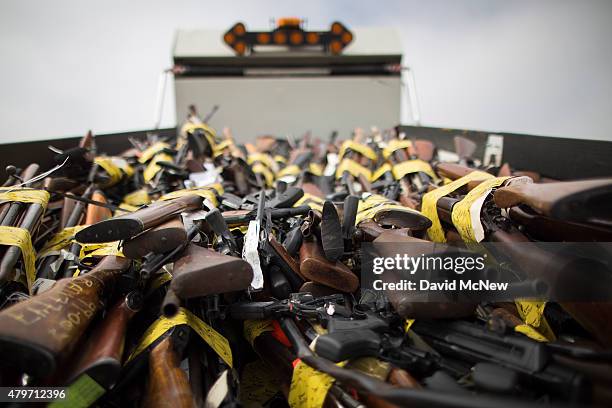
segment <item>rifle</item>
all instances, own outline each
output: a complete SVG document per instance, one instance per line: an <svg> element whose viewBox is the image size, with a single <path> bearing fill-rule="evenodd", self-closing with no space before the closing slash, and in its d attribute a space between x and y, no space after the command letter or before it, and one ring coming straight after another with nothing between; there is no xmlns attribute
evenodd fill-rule
<svg viewBox="0 0 612 408"><path fill-rule="evenodd" d="M431 175L419 170L420 171L412 171L401 176L402 177L398 180L402 189L404 199L412 199L427 191L428 187L433 184L433 179ZM414 160L419 160L414 151L411 143L409 147L401 147L403 142L393 138L391 145L390 146L393 150L389 152L387 158L393 166L399 166ZM429 163L421 163L424 168L426 165L429 169Z"/></svg>
<svg viewBox="0 0 612 408"><path fill-rule="evenodd" d="M97 243L117 241L131 238L149 229L159 225L171 219L184 211L192 211L201 208L203 201L202 197L195 195L188 195L169 200L155 203L150 206L125 215L118 216L87 227L77 233L76 236L77 241L85 243Z"/></svg>
<svg viewBox="0 0 612 408"><path fill-rule="evenodd" d="M0 311L0 348L6 351L5 361L9 366L13 366L22 372L26 372L39 378L43 378L52 373L59 361L68 357L98 311L102 309L103 302L108 299L119 276L127 270L132 263L127 259L113 256L106 256L88 273L72 279L59 279L52 288L41 294Z"/></svg>
<svg viewBox="0 0 612 408"><path fill-rule="evenodd" d="M481 383L476 385L489 391L506 392L514 392L521 387L543 389L551 396L561 401L579 402L586 399L588 388L583 375L551 361L545 345L517 335L502 335L494 333L476 325L460 321L439 323L417 320L413 326L414 331L420 335L442 354L465 360L479 368L477 363L490 363L504 369L496 372L505 375L505 379L514 379L510 381L483 376ZM508 375L508 371L517 373L517 376ZM491 366L484 366L483 369Z"/></svg>
<svg viewBox="0 0 612 408"><path fill-rule="evenodd" d="M243 225L257 219L257 209L250 211L246 210L226 211L222 213L224 219L227 224L231 226L239 225ZM312 209L308 206L304 205L292 208L271 208L267 210L272 220L276 220L298 216L307 214Z"/></svg>
<svg viewBox="0 0 612 408"><path fill-rule="evenodd" d="M4 204L8 207L5 214L0 223L0 225L5 226L14 226L19 220L19 218L23 210L27 206L25 203L17 202L11 202ZM24 185L25 187L29 187L31 183L27 183L27 181L33 178L39 169L39 165L34 163L28 166L22 173L19 179Z"/></svg>
<svg viewBox="0 0 612 408"><path fill-rule="evenodd" d="M428 301L418 293L393 290L385 291L392 308L403 318L431 319L450 318L456 318L472 316L477 305L468 299L450 299L446 302L434 301ZM410 230L398 229L394 230L387 230L379 235L374 241L375 249L383 256L395 256L396 250L385 245L391 243L407 243L414 244L402 246L404 251L413 250L412 256L417 256L427 255L428 250L432 253L442 252L442 245L410 236ZM402 278L392 271L385 271L385 282L397 282ZM391 249L389 253L384 252Z"/></svg>
<svg viewBox="0 0 612 408"><path fill-rule="evenodd" d="M497 242L498 256L507 258L517 265L519 270L525 272L527 277L538 278L543 278L550 282L556 283L562 296L566 289L578 291L581 289L594 291L591 281L597 275L599 280L607 274L605 265L599 264L587 258L573 257L560 254L553 254L534 246L528 251L524 251L522 246L515 244L519 242L530 242L528 238L507 219L501 216L500 210L490 199L484 206L481 214L487 241ZM607 346L612 344L612 338L607 326L607 316L610 316L612 304L603 302L569 302L573 299L562 299L561 307L602 344ZM444 220L452 222L450 215L453 206L458 200L443 196L439 201L438 214ZM590 270L590 277L583 274L581 270ZM602 280L599 284L605 286Z"/></svg>
<svg viewBox="0 0 612 408"><path fill-rule="evenodd" d="M608 228L612 224L610 212L605 203L609 203L612 198L612 178L591 180L537 184L524 184L507 186L496 190L494 197L496 205L501 208L508 208L523 204L527 205L539 213L552 218L568 221L597 224Z"/></svg>
<svg viewBox="0 0 612 408"><path fill-rule="evenodd" d="M389 402L402 406L466 407L478 408L493 407L513 407L538 406L529 402L505 398L504 399L487 396L480 396L476 398L468 394L453 394L449 395L431 390L425 389L418 390L407 388L397 388L367 375L356 371L339 367L332 362L316 355L311 351L294 321L289 317L282 317L279 324L302 362L319 371L326 373L344 385L355 388L357 392L377 396Z"/></svg>
<svg viewBox="0 0 612 408"><path fill-rule="evenodd" d="M87 224L87 219L92 222L101 222L111 216L109 209L99 205L94 206L90 203L86 207L85 202L93 200L95 195L98 200L94 200L102 205L107 203L106 198L102 192L97 190L97 186L94 180L99 167L99 163L94 163L90 170L88 177L88 186L80 200L76 200L70 216L66 222L67 226L75 226L80 224L83 217L83 212L87 209L85 213L85 221ZM77 243L72 243L69 248L69 251L72 255L72 259L63 259L57 269L55 276L62 277L71 277L74 272L73 270L76 263L74 258L78 258L81 249L81 245ZM45 262L53 261L58 258L52 257Z"/></svg>

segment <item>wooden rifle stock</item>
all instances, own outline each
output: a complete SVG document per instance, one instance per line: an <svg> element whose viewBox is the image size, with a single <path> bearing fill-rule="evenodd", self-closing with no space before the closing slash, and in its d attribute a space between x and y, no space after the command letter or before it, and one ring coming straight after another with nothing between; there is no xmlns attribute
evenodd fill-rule
<svg viewBox="0 0 612 408"><path fill-rule="evenodd" d="M16 304L0 312L0 348L6 353L4 357L6 362L24 372L43 378L53 372L58 361L68 356L89 325L91 321L103 305L118 276L128 269L131 263L128 259L112 256L106 256L90 272L73 279L61 279L48 291Z"/></svg>
<svg viewBox="0 0 612 408"><path fill-rule="evenodd" d="M71 383L83 374L87 374L99 384L109 390L118 379L122 364L122 358L127 327L129 320L139 311L142 304L142 295L138 292L132 292L118 301L108 312L104 319L94 329L84 347L79 353L75 364L72 370L67 383Z"/></svg>
<svg viewBox="0 0 612 408"><path fill-rule="evenodd" d="M143 406L157 408L195 408L195 403L186 372L181 369L179 357L174 349L172 337L167 337L154 347L149 356L149 379L145 401Z"/></svg>
<svg viewBox="0 0 612 408"><path fill-rule="evenodd" d="M223 255L211 250L193 244L189 244L180 258L174 263L173 276L167 296L164 302L163 311L165 315L173 315L178 310L180 299L187 299L215 294L227 293L247 289L252 281L253 273L250 265L240 258Z"/></svg>
<svg viewBox="0 0 612 408"><path fill-rule="evenodd" d="M425 161L430 162L434 158L436 151L436 147L432 142L427 140L417 139L413 143L417 155L419 159Z"/></svg>
<svg viewBox="0 0 612 408"><path fill-rule="evenodd" d="M202 197L195 195L188 195L171 200L156 203L146 208L136 211L132 213L112 218L90 226L80 231L76 235L77 241L85 243L98 243L129 239L149 229L167 221L184 211L196 210L201 208L203 201Z"/></svg>
<svg viewBox="0 0 612 408"><path fill-rule="evenodd" d="M326 259L321 248L315 239L305 239L300 249L300 273L307 279L333 288L346 293L351 293L358 289L359 283L358 277L347 267L342 263L338 261L332 262Z"/></svg>
<svg viewBox="0 0 612 408"><path fill-rule="evenodd" d="M612 178L603 179L539 184L525 184L513 185L500 188L495 191L494 198L496 205L501 208L507 208L523 204L527 205L540 213L553 218L569 221L601 223L605 225L612 225L612 215L609 206L612 201Z"/></svg>

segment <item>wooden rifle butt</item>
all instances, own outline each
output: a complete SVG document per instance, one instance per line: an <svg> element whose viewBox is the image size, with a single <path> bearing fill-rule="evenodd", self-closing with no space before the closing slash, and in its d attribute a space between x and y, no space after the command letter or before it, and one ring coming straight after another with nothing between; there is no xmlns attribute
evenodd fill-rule
<svg viewBox="0 0 612 408"><path fill-rule="evenodd" d="M307 279L333 288L345 293L351 293L358 289L359 283L358 277L347 267L342 263L338 261L332 262L326 259L321 248L316 240L311 239L309 240L304 240L300 249L300 267L301 275Z"/></svg>
<svg viewBox="0 0 612 408"><path fill-rule="evenodd" d="M0 311L0 348L6 352L5 359L6 364L38 378L44 378L54 371L58 362L69 355L95 316L101 309L104 301L109 295L117 277L130 267L131 262L123 257L106 256L90 272L73 279L61 279L49 290Z"/></svg>
<svg viewBox="0 0 612 408"><path fill-rule="evenodd" d="M241 258L224 255L208 249L190 243L181 256L174 262L173 277L169 287L182 299L187 299L209 295L227 293L247 289L252 281L253 273L251 266Z"/></svg>

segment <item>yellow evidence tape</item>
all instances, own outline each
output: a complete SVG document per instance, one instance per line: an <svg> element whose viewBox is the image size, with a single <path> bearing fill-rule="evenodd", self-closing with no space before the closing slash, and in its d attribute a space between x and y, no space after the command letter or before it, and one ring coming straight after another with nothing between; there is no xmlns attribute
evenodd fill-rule
<svg viewBox="0 0 612 408"><path fill-rule="evenodd" d="M251 345L253 345L255 339L263 333L267 331L273 331L272 320L244 320L244 327L243 331L244 337L248 340Z"/></svg>
<svg viewBox="0 0 612 408"><path fill-rule="evenodd" d="M66 391L66 398L56 400L49 405L49 408L85 408L89 407L107 391L104 388L94 380L88 374L83 374L69 386Z"/></svg>
<svg viewBox="0 0 612 408"><path fill-rule="evenodd" d="M466 195L463 199L453 206L451 217L454 225L464 242L481 242L484 238L484 231L480 219L481 208L484 201L494 188L499 186L511 177L497 177L483 181Z"/></svg>
<svg viewBox="0 0 612 408"><path fill-rule="evenodd" d="M371 171L365 167L351 159L347 158L344 158L337 167L336 172L336 179L340 179L343 175L346 170L355 177L362 176L369 180L371 179L372 175Z"/></svg>
<svg viewBox="0 0 612 408"><path fill-rule="evenodd" d="M27 283L28 288L31 294L31 289L36 277L35 261L36 255L32 243L30 234L28 230L16 227L4 226L0 226L0 245L16 246L20 248L22 257L23 257Z"/></svg>
<svg viewBox="0 0 612 408"><path fill-rule="evenodd" d="M527 325L536 330L548 341L554 341L556 337L544 315L544 310L546 305L546 301L534 301L520 300L521 299L515 301L516 306L520 316ZM532 338L537 339L529 335L530 331L524 328L515 329L515 330L527 335Z"/></svg>
<svg viewBox="0 0 612 408"><path fill-rule="evenodd" d="M131 360L142 352L161 336L173 327L180 325L188 325L210 346L229 367L232 367L232 354L229 342L226 338L196 316L184 308L180 308L178 313L172 318L161 317L152 324L145 332L141 338L138 345L129 357L127 361Z"/></svg>
<svg viewBox="0 0 612 408"><path fill-rule="evenodd" d="M410 160L397 164L393 166L393 174L395 179L399 180L408 174L422 172L426 174L434 180L439 179L428 162L418 159L413 159L415 160Z"/></svg>
<svg viewBox="0 0 612 408"><path fill-rule="evenodd" d="M383 156L386 160L387 159L396 151L400 149L404 149L409 148L413 145L412 144L410 140L406 140L392 139L383 150Z"/></svg>
<svg viewBox="0 0 612 408"><path fill-rule="evenodd" d="M170 145L166 143L162 142L158 142L156 143L155 143L151 146L143 151L138 161L142 164L146 163L158 153L165 149L169 149Z"/></svg>
<svg viewBox="0 0 612 408"><path fill-rule="evenodd" d="M34 203L39 204L46 209L50 196L48 192L44 190L25 188L12 188L2 187L0 190L0 202L11 202Z"/></svg>
<svg viewBox="0 0 612 408"><path fill-rule="evenodd" d="M45 257L51 255L57 255L61 249L66 248L70 244L75 242L74 237L77 232L88 226L85 225L80 225L72 227L67 227L55 234L44 246L39 252L37 256L37 259Z"/></svg>
<svg viewBox="0 0 612 408"><path fill-rule="evenodd" d="M143 177L145 182L149 183L162 168L157 163L161 161L173 162L173 157L166 153L157 153L150 162L147 166L143 173Z"/></svg>
<svg viewBox="0 0 612 408"><path fill-rule="evenodd" d="M164 201L173 199L181 197L188 195L197 195L205 199L208 199L215 207L218 206L217 194L223 194L223 188L219 183L214 185L207 186L201 187L197 187L189 189L178 190L164 195L160 197L158 201Z"/></svg>
<svg viewBox="0 0 612 408"><path fill-rule="evenodd" d="M485 180L495 177L490 174L480 171L474 171L463 177L429 192L423 195L422 199L421 212L432 221L432 225L427 231L430 239L434 242L446 242L444 231L440 222L437 211L437 202L440 198L453 192L474 180Z"/></svg>
<svg viewBox="0 0 612 408"><path fill-rule="evenodd" d="M342 145L339 152L338 157L340 161L346 152L349 149L358 153L368 158L373 161L376 161L378 157L374 150L369 147L351 140L346 140Z"/></svg>
<svg viewBox="0 0 612 408"><path fill-rule="evenodd" d="M382 211L394 210L395 211L420 214L418 211L404 206L381 195L373 194L369 194L366 198L359 201L355 225L357 225L365 220L375 219L377 214Z"/></svg>
<svg viewBox="0 0 612 408"><path fill-rule="evenodd" d="M294 367L288 400L290 408L321 408L325 400L328 391L336 380L328 375L318 371L299 360ZM339 366L345 366L347 361L336 364Z"/></svg>

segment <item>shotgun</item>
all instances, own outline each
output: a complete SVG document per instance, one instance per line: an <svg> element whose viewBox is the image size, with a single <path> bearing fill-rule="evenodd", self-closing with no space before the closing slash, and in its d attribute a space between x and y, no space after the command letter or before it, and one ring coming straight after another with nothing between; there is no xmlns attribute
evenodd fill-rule
<svg viewBox="0 0 612 408"><path fill-rule="evenodd" d="M159 225L173 218L182 212L196 210L202 207L203 202L203 198L197 195L187 195L171 200L155 203L146 208L138 210L132 213L115 217L87 227L77 233L76 236L77 241L85 243L97 243L110 242L129 239L149 229Z"/></svg>

